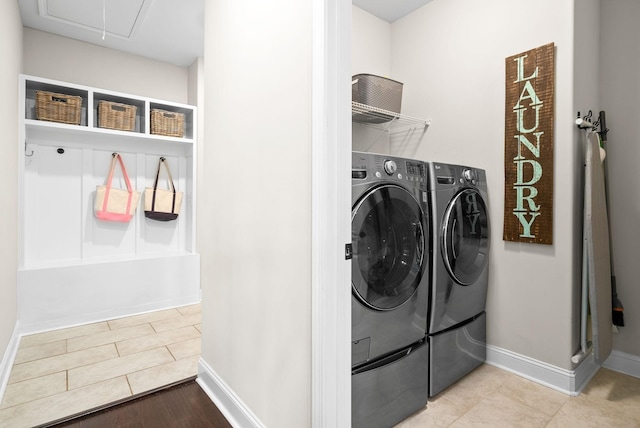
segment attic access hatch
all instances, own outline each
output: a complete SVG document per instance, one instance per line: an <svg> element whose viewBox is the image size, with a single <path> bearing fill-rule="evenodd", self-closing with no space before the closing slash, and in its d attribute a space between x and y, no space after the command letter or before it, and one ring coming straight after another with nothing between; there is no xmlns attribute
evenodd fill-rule
<svg viewBox="0 0 640 428"><path fill-rule="evenodd" d="M66 24L77 28L100 33L104 31L110 36L126 39L132 38L141 25L148 10L153 0L38 0L38 12L41 17L55 21L59 24Z"/></svg>

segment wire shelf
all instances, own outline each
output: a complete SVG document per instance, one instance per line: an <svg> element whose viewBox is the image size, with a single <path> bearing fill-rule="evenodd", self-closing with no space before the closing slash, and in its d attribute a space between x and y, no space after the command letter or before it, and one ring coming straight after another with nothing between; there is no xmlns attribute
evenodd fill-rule
<svg viewBox="0 0 640 428"><path fill-rule="evenodd" d="M423 126L430 126L431 121L408 116L387 110L352 101L352 119L357 122L364 123L384 123L393 121L394 122L410 125Z"/></svg>
<svg viewBox="0 0 640 428"><path fill-rule="evenodd" d="M352 101L352 121L366 128L375 129L375 133L367 137L365 145L361 150L368 151L380 142L386 142L390 154L405 155L409 156L415 154L422 140L431 121L400 114L395 112Z"/></svg>

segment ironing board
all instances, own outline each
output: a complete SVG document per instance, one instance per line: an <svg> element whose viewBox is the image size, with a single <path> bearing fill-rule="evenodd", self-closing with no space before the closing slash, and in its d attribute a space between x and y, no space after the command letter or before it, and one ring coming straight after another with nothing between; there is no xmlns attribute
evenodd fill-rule
<svg viewBox="0 0 640 428"><path fill-rule="evenodd" d="M588 132L585 153L584 227L584 243L587 247L587 268L589 303L591 318L593 353L596 364L602 365L612 351L612 323L611 276L609 248L609 238L604 173L600 152L599 139L596 132Z"/></svg>

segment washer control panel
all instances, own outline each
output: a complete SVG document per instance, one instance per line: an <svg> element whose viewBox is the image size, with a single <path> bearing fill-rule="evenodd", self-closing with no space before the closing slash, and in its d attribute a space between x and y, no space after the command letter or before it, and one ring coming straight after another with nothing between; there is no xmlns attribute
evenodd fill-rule
<svg viewBox="0 0 640 428"><path fill-rule="evenodd" d="M427 179L427 169L425 163L420 161L381 155L358 156L354 155L352 166L352 179L362 180L379 179L393 179L411 183L426 183Z"/></svg>

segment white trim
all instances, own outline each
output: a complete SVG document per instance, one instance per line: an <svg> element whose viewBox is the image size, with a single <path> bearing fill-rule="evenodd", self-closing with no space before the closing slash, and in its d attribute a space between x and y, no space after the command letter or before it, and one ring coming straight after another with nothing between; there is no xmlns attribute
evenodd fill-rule
<svg viewBox="0 0 640 428"><path fill-rule="evenodd" d="M620 351L613 350L608 358L604 362L602 367L635 377L640 378L640 356L638 356Z"/></svg>
<svg viewBox="0 0 640 428"><path fill-rule="evenodd" d="M19 322L17 320L14 329L1 362L0 363L0 403L2 402L6 389L15 358L17 354L21 337L19 333L20 329Z"/></svg>
<svg viewBox="0 0 640 428"><path fill-rule="evenodd" d="M335 0L313 0L312 122L312 246L311 407L311 426L315 428L351 426L350 340L351 336L350 301L350 263L344 259L345 244L350 242L350 202L351 124L349 111L350 91L350 57L351 3Z"/></svg>
<svg viewBox="0 0 640 428"><path fill-rule="evenodd" d="M201 303L201 293L195 295L141 305L117 309L107 310L97 313L82 315L76 315L60 319L25 324L21 324L20 331L20 336L42 333L55 330L63 329L132 316L140 315L153 312L197 304Z"/></svg>
<svg viewBox="0 0 640 428"><path fill-rule="evenodd" d="M594 359L592 354L586 357L578 367L573 371L560 368L495 346L487 345L487 363L548 387L572 396L577 396L588 383L598 370L599 366L595 364Z"/></svg>
<svg viewBox="0 0 640 428"><path fill-rule="evenodd" d="M204 360L200 357L198 368L198 377L196 381L202 388L203 390L216 405L220 411L231 425L235 428L251 428L249 427L262 428L266 427L261 422L238 396Z"/></svg>

